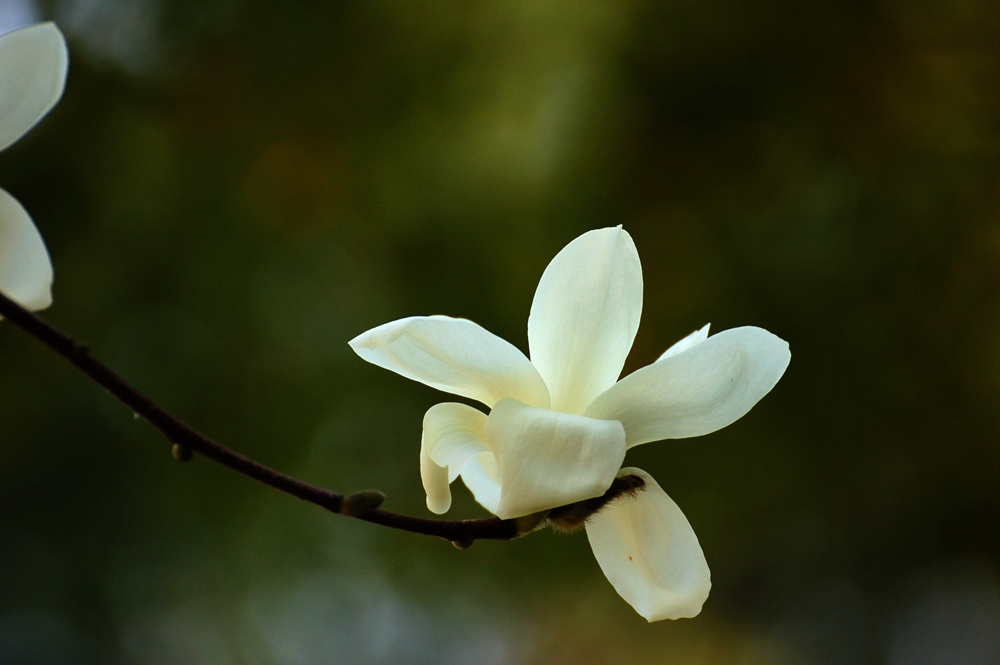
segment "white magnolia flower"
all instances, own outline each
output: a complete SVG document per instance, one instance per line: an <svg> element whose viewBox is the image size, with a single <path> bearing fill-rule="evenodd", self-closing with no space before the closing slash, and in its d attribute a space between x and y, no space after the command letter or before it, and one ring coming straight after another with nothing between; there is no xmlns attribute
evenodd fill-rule
<svg viewBox="0 0 1000 665"><path fill-rule="evenodd" d="M24 135L48 113L62 96L68 68L68 51L62 34L53 23L42 23L17 30L0 36L0 150L5 149ZM16 199L0 188L0 291L26 308L33 310L44 309L51 304L52 265L45 245L32 219Z"/></svg>
<svg viewBox="0 0 1000 665"><path fill-rule="evenodd" d="M433 387L482 402L490 409L489 415L461 403L434 405L424 416L420 466L429 509L441 515L451 507L450 483L460 476L482 506L503 519L522 517L603 495L618 475L637 475L645 484L641 489L608 504L587 520L586 531L599 565L620 595L648 620L697 616L710 590L710 573L698 541L683 513L651 477L637 468L620 469L627 449L650 441L706 435L739 419L776 384L791 359L787 343L761 328L739 327L709 337L707 325L669 348L655 363L618 380L639 325L643 294L640 262L630 235L619 227L590 231L571 242L547 265L536 291L528 321L529 360L517 348L468 320L438 316L405 318L375 328L350 341L352 348L367 361Z"/></svg>

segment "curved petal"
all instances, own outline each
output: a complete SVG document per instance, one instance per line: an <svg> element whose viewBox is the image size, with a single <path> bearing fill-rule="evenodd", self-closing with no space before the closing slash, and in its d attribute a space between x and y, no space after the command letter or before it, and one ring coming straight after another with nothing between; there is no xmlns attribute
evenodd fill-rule
<svg viewBox="0 0 1000 665"><path fill-rule="evenodd" d="M601 495L606 491L614 479L625 455L625 431L618 421L592 419L529 406L511 399L505 399L496 404L486 423L486 437L496 461L500 490L500 500L495 514L502 519L514 518Z"/></svg>
<svg viewBox="0 0 1000 665"><path fill-rule="evenodd" d="M709 334L710 323L686 336L667 349L657 360L657 362L681 353L689 349L706 340Z"/></svg>
<svg viewBox="0 0 1000 665"><path fill-rule="evenodd" d="M51 286L53 279L53 270L47 249L35 225L20 203L4 190L0 189L0 291L29 310L44 309L52 303Z"/></svg>
<svg viewBox="0 0 1000 665"><path fill-rule="evenodd" d="M631 237L620 227L590 231L575 239L556 255L544 271L534 297L528 322L528 334L531 359L549 389L552 408L565 413L581 414L591 401L614 384L621 372L638 328L642 305L642 273L638 255Z"/></svg>
<svg viewBox="0 0 1000 665"><path fill-rule="evenodd" d="M656 440L704 435L727 426L747 413L754 404L770 391L783 374L790 360L788 343L767 331L753 326L724 330L685 352L661 360L630 374L596 399L584 412L588 417L620 420L625 428L629 447Z"/></svg>
<svg viewBox="0 0 1000 665"><path fill-rule="evenodd" d="M488 450L485 435L487 416L476 409L463 404L453 403L441 403L430 408L424 416L420 458L422 482L427 496L427 507L434 513L443 514L451 507L450 483L454 481L471 457Z"/></svg>
<svg viewBox="0 0 1000 665"><path fill-rule="evenodd" d="M482 452L469 459L461 473L462 481L472 493L477 502L492 514L498 514L500 502L501 491L499 481L499 473L495 457L492 452Z"/></svg>
<svg viewBox="0 0 1000 665"><path fill-rule="evenodd" d="M443 514L450 509L452 499L450 489L448 468L437 465L426 452L426 439L422 438L419 458L421 479L426 495L426 504L429 510L436 514Z"/></svg>
<svg viewBox="0 0 1000 665"><path fill-rule="evenodd" d="M68 67L68 52L63 35L53 23L42 23L11 32L0 37L0 150L5 149L26 133L51 110L63 93Z"/></svg>
<svg viewBox="0 0 1000 665"><path fill-rule="evenodd" d="M549 406L549 396L544 382L528 359L515 347L471 321L443 316L405 318L376 327L354 338L348 343L360 357L371 363L443 391L478 400L491 407L498 401L508 397L541 407Z"/></svg>
<svg viewBox="0 0 1000 665"><path fill-rule="evenodd" d="M624 497L609 504L587 522L586 531L594 554L602 570L617 592L641 615L649 621L694 617L700 612L711 588L710 572L696 535L682 512L650 475L640 469L624 468L619 475L638 475L647 483L634 497Z"/></svg>

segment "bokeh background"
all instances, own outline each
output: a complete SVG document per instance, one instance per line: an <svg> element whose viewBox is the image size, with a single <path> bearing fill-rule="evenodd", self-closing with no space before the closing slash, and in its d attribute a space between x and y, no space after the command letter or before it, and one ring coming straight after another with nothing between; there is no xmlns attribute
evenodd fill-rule
<svg viewBox="0 0 1000 665"><path fill-rule="evenodd" d="M19 329L0 324L0 662L105 664L572 663L979 665L1000 663L1000 16L991 0L842 2L773 0L326 1L252 0L2 0L0 30L54 18L69 37L72 68L64 100L30 135L0 157L0 182L30 210L48 242L56 270L55 305L44 314L190 425L267 464L337 490L382 489L390 509L426 516L417 460L422 412L444 395L360 361L345 342L369 327L403 316L436 313L468 317L524 349L526 320L535 285L548 260L573 237L592 228L622 224L634 238L644 265L646 309L626 373L642 366L696 327L762 326L790 341L794 357L785 378L746 418L713 435L634 448L626 462L650 471L685 511L700 539L713 573L713 593L698 619L648 624L618 597L593 560L585 537L541 532L512 543L480 542L464 553L441 541L332 516L201 459L179 466L158 434ZM452 516L483 515L462 487Z"/></svg>

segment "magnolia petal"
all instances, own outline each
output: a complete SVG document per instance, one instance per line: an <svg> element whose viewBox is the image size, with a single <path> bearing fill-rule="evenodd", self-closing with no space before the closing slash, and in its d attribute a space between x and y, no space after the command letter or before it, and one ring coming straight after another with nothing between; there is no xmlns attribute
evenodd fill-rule
<svg viewBox="0 0 1000 665"><path fill-rule="evenodd" d="M349 342L353 350L366 361L440 390L477 400L491 407L498 401L508 397L542 407L549 406L549 397L545 384L532 364L517 348L471 321L443 316L405 318L381 325L358 336Z"/></svg>
<svg viewBox="0 0 1000 665"><path fill-rule="evenodd" d="M483 507L494 515L498 514L500 502L501 492L499 481L499 472L495 458L492 452L482 452L469 459L461 473L462 481L472 493L476 501Z"/></svg>
<svg viewBox="0 0 1000 665"><path fill-rule="evenodd" d="M614 384L621 372L638 328L642 305L642 273L638 255L630 235L620 227L590 231L575 239L556 255L544 271L534 297L528 322L528 334L531 359L548 386L552 408L561 412L581 414L591 401Z"/></svg>
<svg viewBox="0 0 1000 665"><path fill-rule="evenodd" d="M615 589L638 613L649 621L694 617L700 612L711 588L710 571L695 533L683 513L649 474L637 468L623 468L619 475L638 475L645 481L645 487L633 497L624 497L611 503L587 521L586 530L594 554L602 570Z"/></svg>
<svg viewBox="0 0 1000 665"><path fill-rule="evenodd" d="M429 510L436 514L444 514L450 509L452 500L450 489L448 468L437 465L426 452L425 438L422 438L419 458L421 479L426 495L426 504Z"/></svg>
<svg viewBox="0 0 1000 665"><path fill-rule="evenodd" d="M16 30L0 37L0 150L4 149L19 139L50 111L62 96L68 68L68 52L63 35L53 23L43 23Z"/></svg>
<svg viewBox="0 0 1000 665"><path fill-rule="evenodd" d="M710 323L683 338L667 349L657 360L657 362L669 357L671 357L689 349L706 340L709 334Z"/></svg>
<svg viewBox="0 0 1000 665"><path fill-rule="evenodd" d="M754 404L770 391L782 375L790 360L788 343L760 327L742 327L724 331L679 354L658 361L627 376L596 399L585 412L588 417L619 420L625 427L629 447L656 440L704 435L727 426L747 413Z"/></svg>
<svg viewBox="0 0 1000 665"><path fill-rule="evenodd" d="M619 421L599 420L532 407L511 399L505 399L496 404L486 423L486 437L496 461L500 491L500 500L495 514L503 519L514 518L601 495L607 490L619 469L625 453L625 431Z"/></svg>
<svg viewBox="0 0 1000 665"><path fill-rule="evenodd" d="M51 290L53 271L48 251L35 225L28 214L18 201L5 191L0 188L0 291L29 310L37 310L47 308L52 303Z"/></svg>
<svg viewBox="0 0 1000 665"><path fill-rule="evenodd" d="M459 403L442 403L429 408L424 417L420 456L421 478L427 497L427 507L434 513L443 514L450 508L451 502L450 484L460 473L470 458L477 454L488 450L485 437L486 415L474 408Z"/></svg>

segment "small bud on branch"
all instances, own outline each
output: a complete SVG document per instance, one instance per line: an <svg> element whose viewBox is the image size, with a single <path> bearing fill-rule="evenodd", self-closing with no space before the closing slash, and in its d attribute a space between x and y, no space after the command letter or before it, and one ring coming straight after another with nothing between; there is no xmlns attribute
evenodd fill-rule
<svg viewBox="0 0 1000 665"><path fill-rule="evenodd" d="M344 515L356 517L369 513L378 508L385 500L385 494L377 490L363 490L345 496L342 501L339 512Z"/></svg>
<svg viewBox="0 0 1000 665"><path fill-rule="evenodd" d="M172 456L179 462L188 462L193 458L193 454L191 450L185 446L175 443L172 447Z"/></svg>

